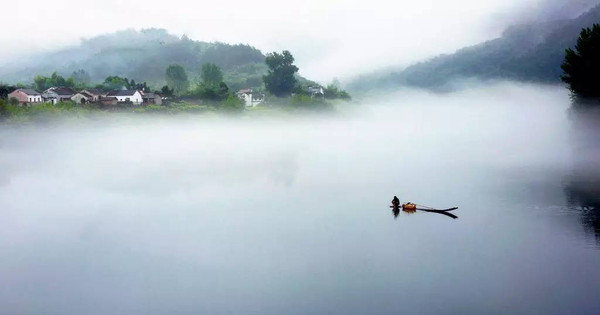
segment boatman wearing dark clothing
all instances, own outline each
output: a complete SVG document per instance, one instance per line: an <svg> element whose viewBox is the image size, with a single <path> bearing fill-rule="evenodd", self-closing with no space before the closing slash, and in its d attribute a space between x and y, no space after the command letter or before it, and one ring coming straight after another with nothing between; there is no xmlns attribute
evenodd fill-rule
<svg viewBox="0 0 600 315"><path fill-rule="evenodd" d="M398 200L397 196L394 196L393 200L392 201L392 205L395 207L399 207L400 203L399 198Z"/></svg>

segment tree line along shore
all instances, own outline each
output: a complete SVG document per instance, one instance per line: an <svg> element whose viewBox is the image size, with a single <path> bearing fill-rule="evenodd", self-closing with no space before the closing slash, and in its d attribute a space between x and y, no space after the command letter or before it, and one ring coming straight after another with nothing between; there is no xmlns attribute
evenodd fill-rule
<svg viewBox="0 0 600 315"><path fill-rule="evenodd" d="M161 113L172 114L185 113L225 112L230 113L274 108L279 109L292 109L329 110L333 108L333 103L351 101L351 96L339 87L337 80L326 86L304 79L298 75L299 68L294 65L294 58L289 51L268 53L264 61L268 68L260 88L245 88L232 92L224 79L223 71L215 63L207 63L202 65L198 75L194 80L190 80L184 68L178 64L170 64L165 71L165 80L167 84L159 88L153 88L145 82L137 82L124 77L110 76L98 84L91 84L89 76L85 70L74 71L70 77L65 78L55 72L49 76L36 76L31 84L22 84L14 85L0 84L0 119L20 122L70 114L81 116L96 112Z"/></svg>

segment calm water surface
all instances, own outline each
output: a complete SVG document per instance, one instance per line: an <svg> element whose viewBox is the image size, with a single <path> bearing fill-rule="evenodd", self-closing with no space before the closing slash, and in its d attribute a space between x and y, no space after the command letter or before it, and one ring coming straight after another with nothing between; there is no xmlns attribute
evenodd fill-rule
<svg viewBox="0 0 600 315"><path fill-rule="evenodd" d="M374 314L600 313L600 245L595 211L583 209L593 204L593 177L580 180L587 170L577 172L577 132L585 134L568 116L568 95L562 88L501 85L441 96L406 91L333 116L300 118L170 119L2 129L0 136L0 314ZM443 208L459 206L456 219L433 213L400 214L396 219L388 205L394 194L402 200Z"/></svg>

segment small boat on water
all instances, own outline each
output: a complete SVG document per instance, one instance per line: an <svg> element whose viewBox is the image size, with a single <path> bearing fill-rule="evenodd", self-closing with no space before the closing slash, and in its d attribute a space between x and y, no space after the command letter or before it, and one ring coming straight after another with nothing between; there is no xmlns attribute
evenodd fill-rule
<svg viewBox="0 0 600 315"><path fill-rule="evenodd" d="M394 204L394 203L389 207L392 208L402 208L402 210L414 211L416 210L438 212L452 211L458 209L458 207L454 207L446 209L436 209L434 208L421 205L413 204L415 203L407 202L409 203L399 204L401 203Z"/></svg>
<svg viewBox="0 0 600 315"><path fill-rule="evenodd" d="M405 210L417 210L417 205L409 202L409 203L402 204L402 209Z"/></svg>

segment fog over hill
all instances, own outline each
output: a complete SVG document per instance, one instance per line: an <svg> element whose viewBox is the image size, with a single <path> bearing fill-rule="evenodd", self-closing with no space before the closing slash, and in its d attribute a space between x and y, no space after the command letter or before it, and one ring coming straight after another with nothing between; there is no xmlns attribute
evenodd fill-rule
<svg viewBox="0 0 600 315"><path fill-rule="evenodd" d="M39 54L7 65L0 68L0 81L11 83L31 83L35 75L49 75L55 71L66 77L74 71L82 69L89 73L93 82L102 82L106 77L116 75L139 81L145 81L156 86L164 82L165 70L170 64L181 64L186 70L191 80L198 76L201 65L205 63L215 63L224 70L226 81L235 88L243 86L258 86L262 84L262 76L266 69L264 62L265 57L261 51L249 45L239 44L234 45L216 42L212 43L191 40L187 36L177 37L162 29L145 29L141 31L131 29L81 40L80 45L50 53Z"/></svg>
<svg viewBox="0 0 600 315"><path fill-rule="evenodd" d="M561 72L560 66L563 60L565 48L574 46L582 28L591 26L600 22L600 6L596 6L585 13L573 19L565 19L517 25L510 27L498 38L473 46L461 49L452 54L438 56L429 60L403 68L393 67L360 77L353 81L350 85L352 90L365 90L382 87L389 88L400 86L409 86L439 90L453 89L466 80L473 79L482 80L505 79L545 83L559 83Z"/></svg>

